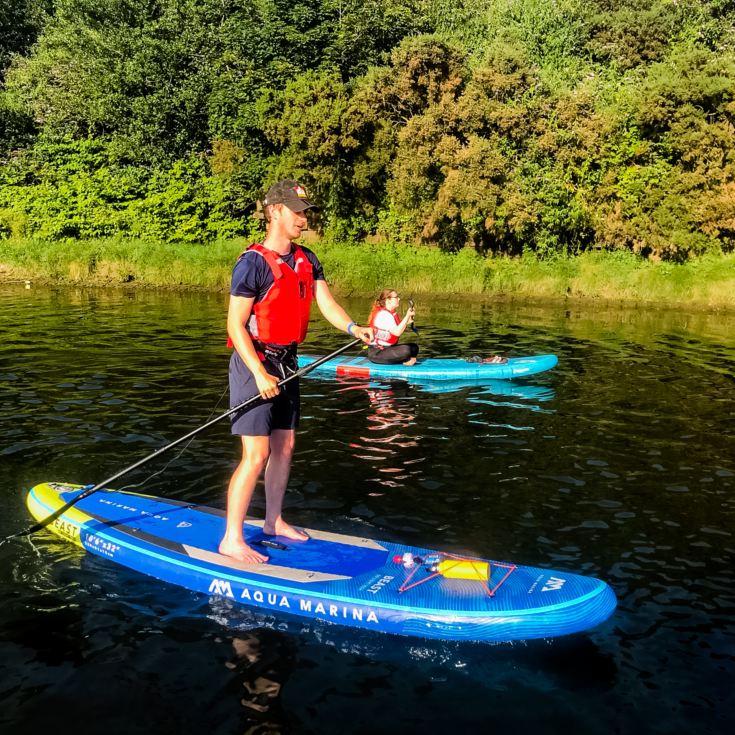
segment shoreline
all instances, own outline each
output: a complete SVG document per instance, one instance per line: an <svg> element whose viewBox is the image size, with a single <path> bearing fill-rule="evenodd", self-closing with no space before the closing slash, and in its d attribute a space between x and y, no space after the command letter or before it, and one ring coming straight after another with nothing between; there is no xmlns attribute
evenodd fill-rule
<svg viewBox="0 0 735 735"><path fill-rule="evenodd" d="M556 297L518 294L466 294L445 293L435 294L431 297L443 300L454 300L474 306L498 304L517 304L544 307L556 307L565 306L584 309L596 306L604 309L639 310L649 308L655 303L651 301L582 295L567 294ZM0 272L0 285L14 285L19 286L27 284L30 289L34 286L83 289L111 289L192 293L211 293L228 294L228 289L193 285L163 285L137 282L121 283L92 281L84 282L62 282L40 278L20 279L6 279ZM687 312L714 314L735 315L735 305L727 304L705 304L699 301L683 302L655 302L656 311ZM337 285L329 284L333 294L339 298L371 298L373 294L342 290Z"/></svg>
<svg viewBox="0 0 735 735"><path fill-rule="evenodd" d="M471 304L522 302L543 304L632 309L648 308L718 313L735 311L735 254L704 257L681 264L649 262L629 253L596 251L544 261L531 257L482 257L469 250L450 255L433 248L391 244L347 245L319 240L306 244L318 253L333 292L340 297L371 297L389 284L411 294L414 299L452 299ZM166 245L117 239L107 240L53 242L0 240L0 283L85 288L150 289L228 293L231 266L243 248L242 241L224 241L201 245Z"/></svg>

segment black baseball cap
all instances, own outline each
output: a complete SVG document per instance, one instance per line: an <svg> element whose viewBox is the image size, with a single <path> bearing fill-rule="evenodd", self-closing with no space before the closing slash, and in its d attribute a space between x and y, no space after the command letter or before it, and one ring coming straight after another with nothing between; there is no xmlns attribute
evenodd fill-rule
<svg viewBox="0 0 735 735"><path fill-rule="evenodd" d="M284 204L294 212L300 212L316 207L309 199L304 187L294 180L286 179L273 184L269 189L263 201L263 206L267 206L277 204Z"/></svg>

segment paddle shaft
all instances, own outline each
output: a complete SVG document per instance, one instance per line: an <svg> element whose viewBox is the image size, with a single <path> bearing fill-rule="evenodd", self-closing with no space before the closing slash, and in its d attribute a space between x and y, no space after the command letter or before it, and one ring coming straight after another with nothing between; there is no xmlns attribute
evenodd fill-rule
<svg viewBox="0 0 735 735"><path fill-rule="evenodd" d="M13 538L27 536L41 530L58 518L82 499L105 487L116 480L191 438L227 417L254 404L262 397L258 394L250 398L174 441L160 448L153 453L100 482L83 490L80 494L42 520L24 530L6 537L0 543L1 544ZM299 377L304 375L325 362L335 357L361 342L360 338L356 339L331 353L318 359L278 382L279 387Z"/></svg>
<svg viewBox="0 0 735 735"><path fill-rule="evenodd" d="M410 327L413 332L417 335L419 334L419 331L415 324L414 320L411 320ZM409 304L410 308L414 308L414 301L411 299L409 299Z"/></svg>

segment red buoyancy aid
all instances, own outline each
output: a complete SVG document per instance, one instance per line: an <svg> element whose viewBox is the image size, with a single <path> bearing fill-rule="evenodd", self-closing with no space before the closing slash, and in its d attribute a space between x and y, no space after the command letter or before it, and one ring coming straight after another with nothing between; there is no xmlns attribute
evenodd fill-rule
<svg viewBox="0 0 735 735"><path fill-rule="evenodd" d="M313 266L302 249L294 243L294 268L289 267L277 253L258 243L250 246L243 253L253 250L264 257L273 275L274 281L263 299L253 305L253 310L246 326L251 337L263 343L281 345L303 342L307 332L313 295ZM233 347L232 341L228 337L228 346Z"/></svg>
<svg viewBox="0 0 735 735"><path fill-rule="evenodd" d="M384 312L392 316L395 321L396 326L400 325L401 320L396 312L391 312L386 309L379 309L373 316L370 322L370 326L374 329L374 344L380 347L384 347L396 344L400 338L384 329L377 327L375 323L378 315Z"/></svg>

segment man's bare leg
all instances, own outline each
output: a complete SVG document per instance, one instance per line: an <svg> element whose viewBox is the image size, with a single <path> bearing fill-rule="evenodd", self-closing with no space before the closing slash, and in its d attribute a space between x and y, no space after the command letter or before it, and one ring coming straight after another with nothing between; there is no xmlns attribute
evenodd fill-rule
<svg viewBox="0 0 735 735"><path fill-rule="evenodd" d="M258 478L266 465L269 453L269 436L242 436L242 458L230 480L227 501L227 520L225 534L219 546L219 553L247 563L261 563L268 560L267 556L259 553L246 544L243 535L243 524Z"/></svg>
<svg viewBox="0 0 735 735"><path fill-rule="evenodd" d="M307 534L285 522L282 517L282 506L289 477L290 469L295 443L295 430L273 430L270 444L271 450L265 471L266 516L263 531L267 534L278 535L297 540L308 540Z"/></svg>

